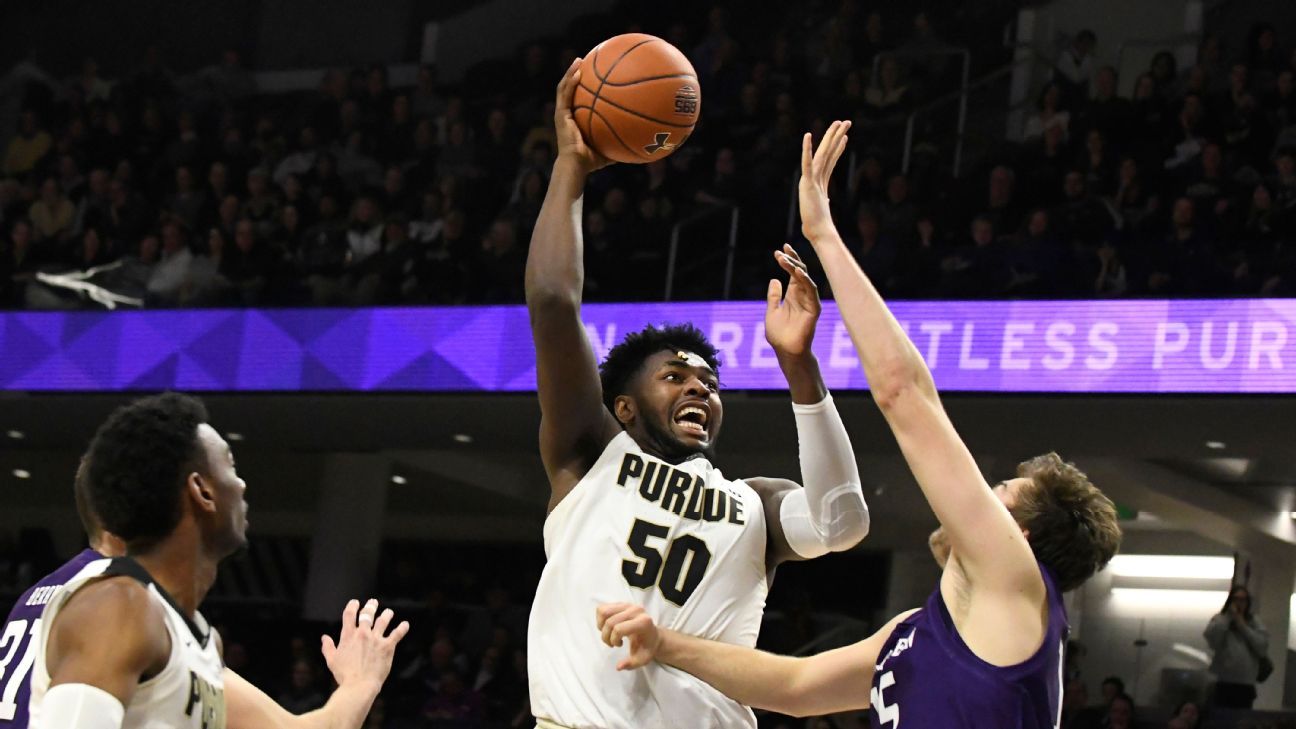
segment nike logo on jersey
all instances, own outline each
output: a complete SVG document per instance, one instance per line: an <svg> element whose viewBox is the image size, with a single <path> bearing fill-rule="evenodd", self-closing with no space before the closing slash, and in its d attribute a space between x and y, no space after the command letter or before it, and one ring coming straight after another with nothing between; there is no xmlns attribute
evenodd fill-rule
<svg viewBox="0 0 1296 729"><path fill-rule="evenodd" d="M744 505L739 496L726 490L707 488L703 478L673 467L665 462L626 452L618 473L617 486L636 488L640 497L682 518L695 521L716 522L726 521L732 524L745 525Z"/></svg>

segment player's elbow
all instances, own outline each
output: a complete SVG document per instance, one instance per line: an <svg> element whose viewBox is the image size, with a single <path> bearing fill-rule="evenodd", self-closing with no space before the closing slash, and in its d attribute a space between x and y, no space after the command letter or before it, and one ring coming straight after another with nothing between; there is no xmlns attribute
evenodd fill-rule
<svg viewBox="0 0 1296 729"><path fill-rule="evenodd" d="M829 551L838 552L849 550L858 544L868 536L871 524L869 509L862 495L862 490L857 487L856 498L850 499L848 504L835 516L832 532L827 535Z"/></svg>
<svg viewBox="0 0 1296 729"><path fill-rule="evenodd" d="M525 300L529 311L534 315L578 311L580 304L580 298L579 293L567 287L551 283L534 281L528 276L525 287Z"/></svg>

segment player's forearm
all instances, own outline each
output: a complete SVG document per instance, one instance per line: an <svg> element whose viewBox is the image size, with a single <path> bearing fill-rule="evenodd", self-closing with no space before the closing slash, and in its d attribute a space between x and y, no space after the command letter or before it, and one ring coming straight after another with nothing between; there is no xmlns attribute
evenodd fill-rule
<svg viewBox="0 0 1296 729"><path fill-rule="evenodd" d="M842 317L858 353L871 391L884 412L900 393L915 388L924 394L934 396L935 390L930 372L918 351L892 314L879 293L860 268L835 230L810 238L825 270Z"/></svg>
<svg viewBox="0 0 1296 729"><path fill-rule="evenodd" d="M291 729L360 729L364 722L381 688L381 683L354 681L337 687L325 705L319 709L297 717Z"/></svg>
<svg viewBox="0 0 1296 729"><path fill-rule="evenodd" d="M807 405L811 405L822 401L827 394L817 359L811 351L800 355L778 355L779 364L787 382L793 403Z"/></svg>
<svg viewBox="0 0 1296 729"><path fill-rule="evenodd" d="M798 713L797 699L793 689L799 658L779 656L754 649L695 637L661 628L661 640L656 656L657 661L678 668L695 676L734 700L745 705L794 715Z"/></svg>
<svg viewBox="0 0 1296 729"><path fill-rule="evenodd" d="M560 157L555 163L546 196L532 236L525 274L526 302L532 307L547 303L580 303L583 286L583 244L581 234L581 221L583 205L583 190L587 173L574 161Z"/></svg>

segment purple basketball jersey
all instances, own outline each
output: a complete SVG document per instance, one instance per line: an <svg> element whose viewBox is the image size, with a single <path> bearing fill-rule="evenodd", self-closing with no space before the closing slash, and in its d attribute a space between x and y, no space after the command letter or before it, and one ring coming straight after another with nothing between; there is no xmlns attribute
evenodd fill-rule
<svg viewBox="0 0 1296 729"><path fill-rule="evenodd" d="M1065 607L1052 575L1041 564L1041 571L1046 585L1049 616L1043 644L1031 658L1012 667L995 667L976 656L966 645L956 629L937 586L924 607L897 625L879 653L872 684L870 716L873 729L961 729L1056 729L1060 719L1062 691L1063 650L1069 631Z"/></svg>
<svg viewBox="0 0 1296 729"><path fill-rule="evenodd" d="M104 558L97 551L86 549L53 572L43 578L21 595L10 612L0 635L0 729L26 729L28 725L28 704L30 696L30 674L35 656L33 650L44 607L56 590L89 563Z"/></svg>

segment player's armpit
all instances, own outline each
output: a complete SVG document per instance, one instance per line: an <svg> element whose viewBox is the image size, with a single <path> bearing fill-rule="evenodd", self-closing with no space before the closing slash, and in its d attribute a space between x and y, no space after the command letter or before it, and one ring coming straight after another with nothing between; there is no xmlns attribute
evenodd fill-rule
<svg viewBox="0 0 1296 729"><path fill-rule="evenodd" d="M104 579L81 588L62 606L50 627L46 650L46 660L51 679L50 688L64 684L83 684L103 690L127 707L141 680L152 677L165 668L171 647L162 610L150 597L146 589L133 579L122 577ZM110 638L102 629L105 625L113 626Z"/></svg>

